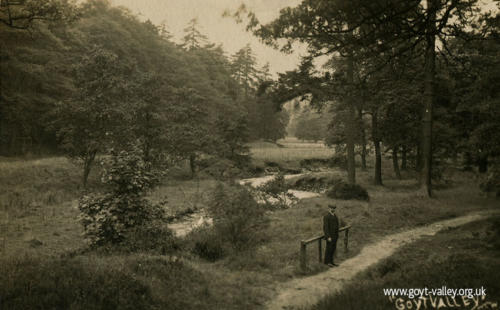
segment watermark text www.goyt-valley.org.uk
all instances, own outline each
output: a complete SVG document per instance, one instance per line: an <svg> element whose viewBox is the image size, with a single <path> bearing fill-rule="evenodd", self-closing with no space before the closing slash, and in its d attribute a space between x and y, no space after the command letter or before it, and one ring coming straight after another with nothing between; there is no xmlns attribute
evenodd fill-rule
<svg viewBox="0 0 500 310"><path fill-rule="evenodd" d="M451 309L480 310L499 309L498 303L487 300L485 288L449 288L445 286L439 288L387 288L383 289L383 293L395 307L398 310L418 310Z"/></svg>

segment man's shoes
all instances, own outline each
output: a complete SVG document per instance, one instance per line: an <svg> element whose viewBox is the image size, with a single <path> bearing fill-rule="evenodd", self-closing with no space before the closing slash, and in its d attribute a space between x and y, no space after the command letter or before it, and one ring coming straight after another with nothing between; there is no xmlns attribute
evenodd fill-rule
<svg viewBox="0 0 500 310"><path fill-rule="evenodd" d="M331 264L334 266L339 266L339 264L333 263Z"/></svg>
<svg viewBox="0 0 500 310"><path fill-rule="evenodd" d="M328 263L330 264L326 264L330 267L334 267L339 265L332 263Z"/></svg>

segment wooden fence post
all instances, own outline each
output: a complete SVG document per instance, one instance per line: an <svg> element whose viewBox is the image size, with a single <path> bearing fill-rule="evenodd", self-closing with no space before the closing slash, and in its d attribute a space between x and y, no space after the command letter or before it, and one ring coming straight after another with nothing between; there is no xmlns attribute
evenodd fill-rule
<svg viewBox="0 0 500 310"><path fill-rule="evenodd" d="M306 244L305 242L301 242L300 257L300 266L302 270L303 271L305 272L307 268L307 259Z"/></svg>
<svg viewBox="0 0 500 310"><path fill-rule="evenodd" d="M322 261L322 238L321 238L319 239L318 240L318 247L319 257L318 259L320 264Z"/></svg>
<svg viewBox="0 0 500 310"><path fill-rule="evenodd" d="M346 229L345 232L344 242L345 252L348 253L348 235L349 229Z"/></svg>
<svg viewBox="0 0 500 310"><path fill-rule="evenodd" d="M322 239L324 239L324 235L320 235L306 240L301 240L300 249L300 267L303 272L307 272L307 245L316 241L318 241L318 260L321 264L323 254L322 243ZM348 250L348 239L350 226L346 226L339 229L339 233L345 230L344 245L344 249L347 254Z"/></svg>

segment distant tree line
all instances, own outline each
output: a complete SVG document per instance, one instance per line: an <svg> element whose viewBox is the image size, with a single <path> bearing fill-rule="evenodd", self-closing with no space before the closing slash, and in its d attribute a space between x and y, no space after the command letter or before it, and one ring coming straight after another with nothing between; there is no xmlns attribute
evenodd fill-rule
<svg viewBox="0 0 500 310"><path fill-rule="evenodd" d="M0 10L0 63L0 156L16 156L26 154L65 154L82 162L84 184L97 155L108 153L112 149L123 149L133 144L141 149L146 161L153 163L189 159L193 172L199 155L206 154L234 159L246 152L245 144L252 139L278 139L284 136L287 119L274 99L275 83L271 78L268 65L259 69L249 44L228 58L221 46L208 43L206 37L199 31L196 19L191 20L186 28L182 44L176 44L164 25L155 25L149 21L141 21L127 9L112 7L106 0L92 0L79 4L68 1L3 1Z"/></svg>

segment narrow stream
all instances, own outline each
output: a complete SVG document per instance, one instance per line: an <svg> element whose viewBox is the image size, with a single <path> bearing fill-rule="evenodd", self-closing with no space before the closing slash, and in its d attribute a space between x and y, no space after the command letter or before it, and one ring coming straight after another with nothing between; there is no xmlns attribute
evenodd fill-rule
<svg viewBox="0 0 500 310"><path fill-rule="evenodd" d="M211 225L213 221L206 213L204 210L199 210L173 223L169 224L169 228L173 230L177 237L181 237L185 236L191 231L196 228L201 226L205 223ZM262 185L271 180L276 176L272 175L268 175L262 177L243 179L237 182L242 185L249 185L255 188ZM296 198L301 199L316 197L321 195L315 192L312 192L296 190L289 190L288 192L294 195ZM288 179L305 175L306 174L293 174L289 175L285 175L284 178Z"/></svg>

